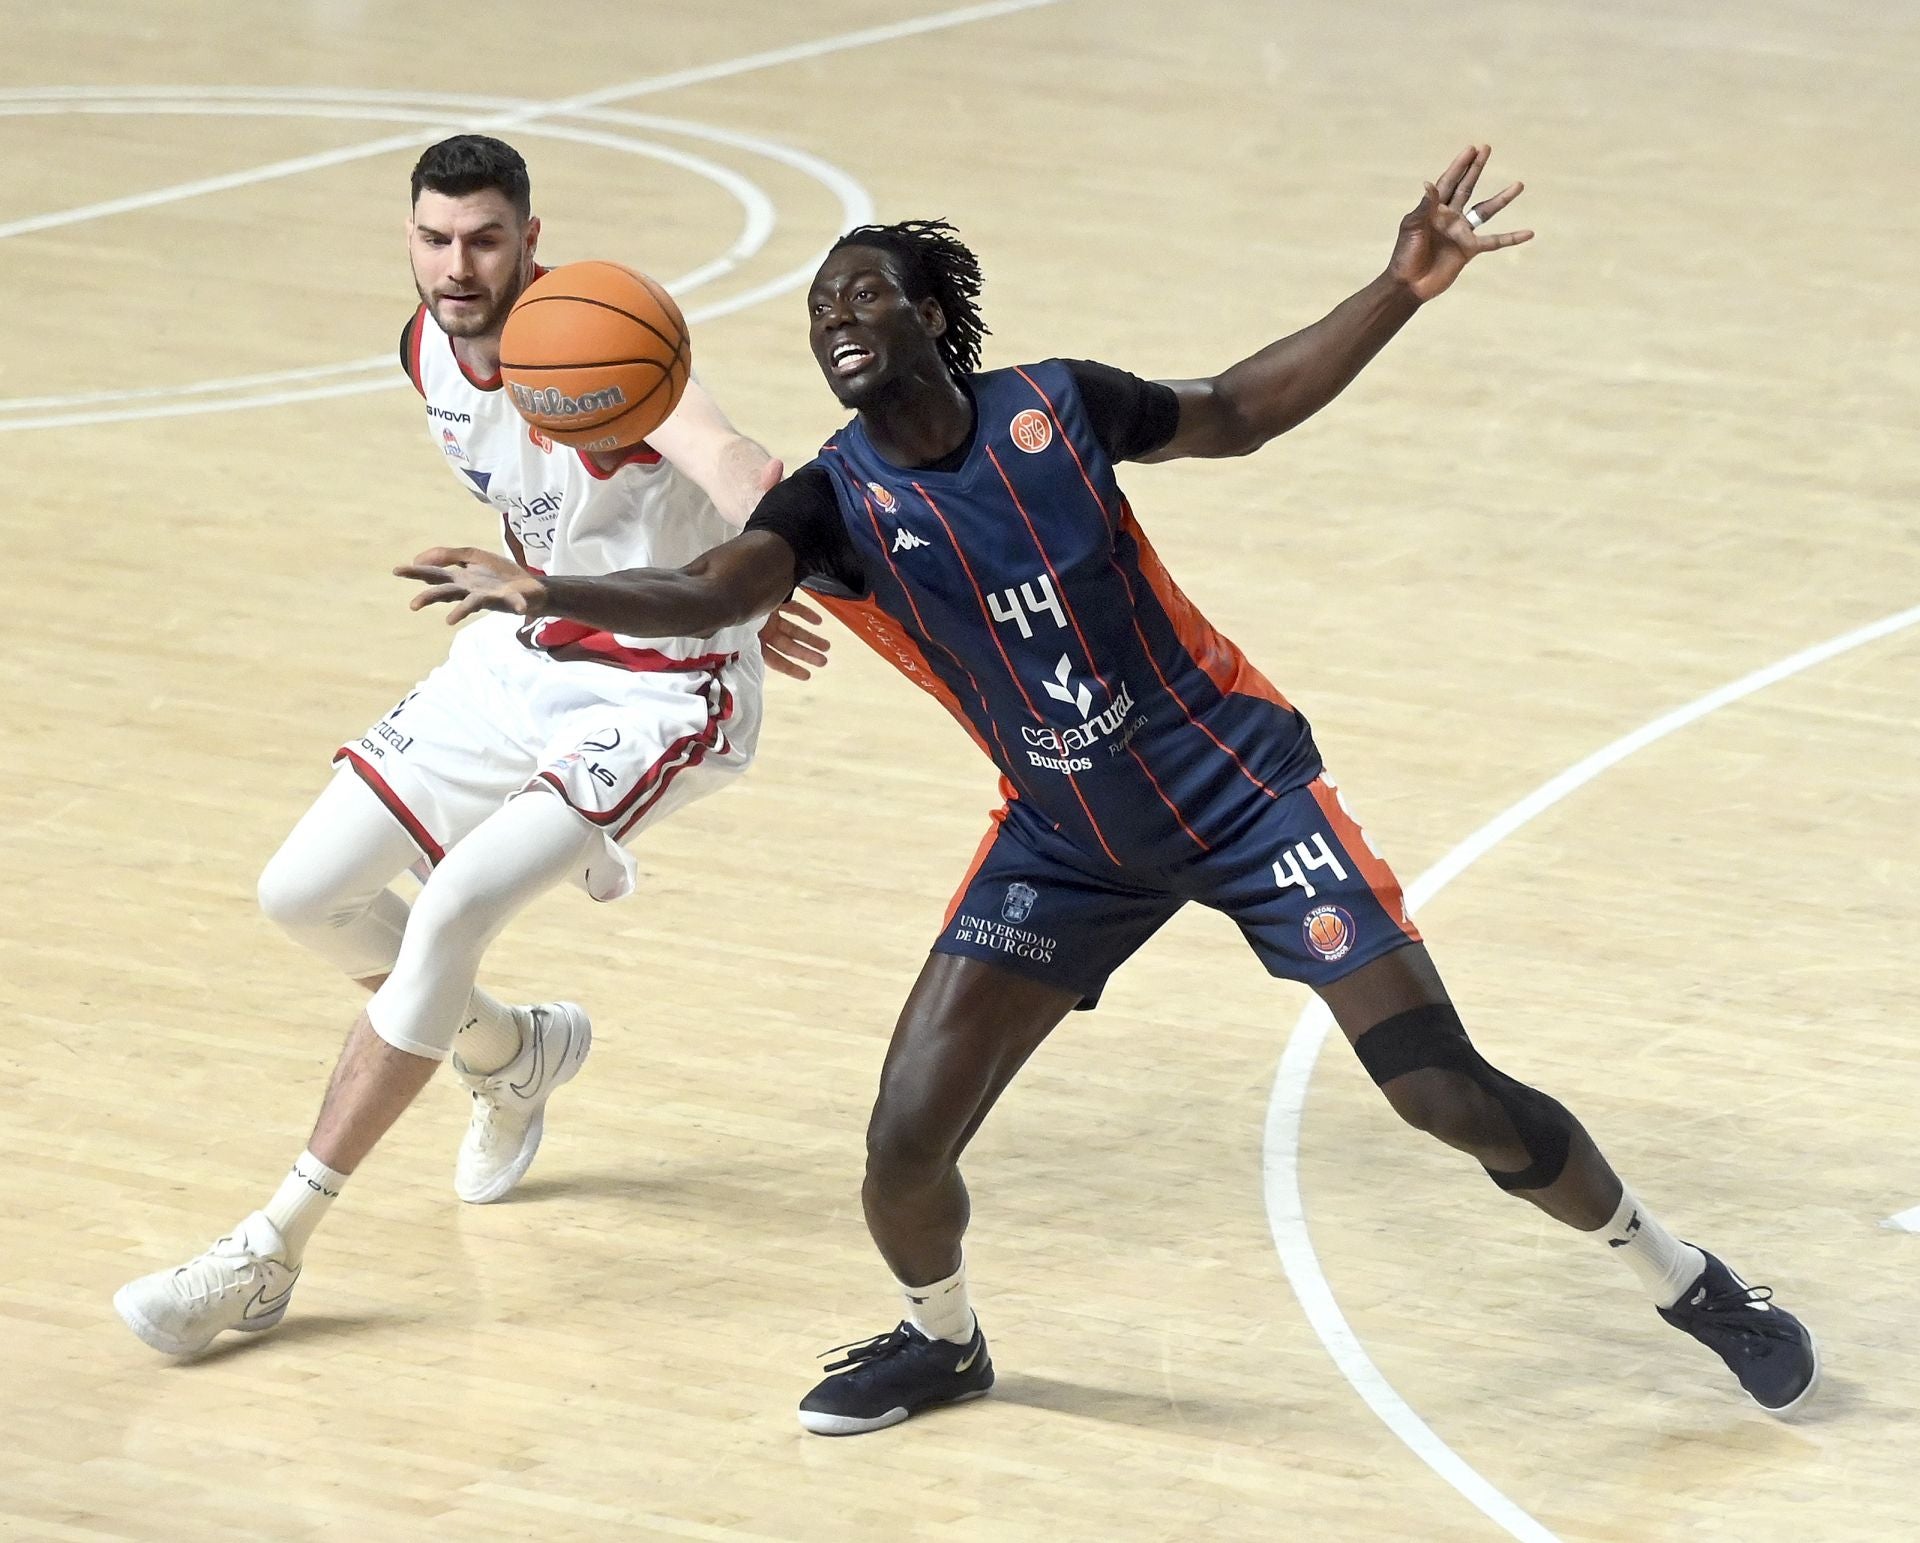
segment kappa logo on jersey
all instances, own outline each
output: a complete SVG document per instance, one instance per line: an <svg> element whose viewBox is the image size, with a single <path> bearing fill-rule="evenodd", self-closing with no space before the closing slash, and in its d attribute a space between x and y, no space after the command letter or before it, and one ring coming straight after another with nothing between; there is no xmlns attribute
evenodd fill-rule
<svg viewBox="0 0 1920 1543"><path fill-rule="evenodd" d="M1013 443L1024 452L1037 453L1047 448L1053 437L1052 425L1047 415L1036 409L1026 409L1016 415L1010 423L1009 432Z"/></svg>
<svg viewBox="0 0 1920 1543"><path fill-rule="evenodd" d="M866 486L882 510L890 514L897 509L898 500L891 490L877 483L869 481Z"/></svg>
<svg viewBox="0 0 1920 1543"><path fill-rule="evenodd" d="M1342 958L1352 950L1356 937L1356 926L1349 912L1334 903L1316 907L1308 912L1302 923L1303 938L1307 947L1323 961L1333 962Z"/></svg>
<svg viewBox="0 0 1920 1543"><path fill-rule="evenodd" d="M891 552L898 553L928 547L933 543L917 535L902 525L897 530L896 536L891 548Z"/></svg>
<svg viewBox="0 0 1920 1543"><path fill-rule="evenodd" d="M1057 700L1073 704L1078 712L1084 716L1088 713L1092 700L1092 693L1084 682L1075 687L1070 687L1071 667L1069 656L1063 654L1060 658L1052 679L1041 682L1047 693Z"/></svg>
<svg viewBox="0 0 1920 1543"><path fill-rule="evenodd" d="M1038 898L1037 891L1031 886L1023 882L1015 882L1009 885L1001 909L1002 919L1011 924L1018 925L1029 917Z"/></svg>
<svg viewBox="0 0 1920 1543"><path fill-rule="evenodd" d="M534 424L528 424L528 431L529 440L544 453L551 454L554 447L554 441Z"/></svg>

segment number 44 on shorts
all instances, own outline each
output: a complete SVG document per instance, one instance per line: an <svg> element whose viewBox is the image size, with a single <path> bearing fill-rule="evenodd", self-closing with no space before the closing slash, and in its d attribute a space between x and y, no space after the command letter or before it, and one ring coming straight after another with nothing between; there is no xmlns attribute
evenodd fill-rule
<svg viewBox="0 0 1920 1543"><path fill-rule="evenodd" d="M1330 848L1325 835L1317 832L1307 841L1301 841L1285 851L1272 866L1277 886L1282 890L1295 886L1301 887L1309 900L1318 894L1308 874L1317 870L1328 869L1337 880L1346 881L1349 875L1338 857Z"/></svg>

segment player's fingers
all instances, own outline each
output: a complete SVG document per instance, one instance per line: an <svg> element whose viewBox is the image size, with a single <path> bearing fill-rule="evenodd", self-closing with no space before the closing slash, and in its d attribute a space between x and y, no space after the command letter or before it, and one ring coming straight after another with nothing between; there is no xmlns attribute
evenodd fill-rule
<svg viewBox="0 0 1920 1543"><path fill-rule="evenodd" d="M391 572L396 576L420 581L426 583L443 583L451 581L452 575L448 568L441 566L429 566L419 563L395 566Z"/></svg>
<svg viewBox="0 0 1920 1543"><path fill-rule="evenodd" d="M1450 200L1461 179L1477 154L1477 146L1470 145L1457 155L1435 183L1428 183L1429 189L1435 191L1438 201L1445 202Z"/></svg>
<svg viewBox="0 0 1920 1543"><path fill-rule="evenodd" d="M1490 146L1480 144L1474 148L1473 158L1462 178L1451 202L1457 207L1463 207L1472 197L1479 178L1490 156Z"/></svg>
<svg viewBox="0 0 1920 1543"><path fill-rule="evenodd" d="M777 609L780 615L790 620L794 617L816 625L823 624L824 618L822 614L804 603L790 599L780 605Z"/></svg>
<svg viewBox="0 0 1920 1543"><path fill-rule="evenodd" d="M831 647L830 641L823 636L804 629L791 622L784 622L780 639L783 647L801 646L823 653Z"/></svg>
<svg viewBox="0 0 1920 1543"><path fill-rule="evenodd" d="M417 611L431 605L451 602L465 599L470 593L463 585L444 583L417 592L409 599L409 609Z"/></svg>
<svg viewBox="0 0 1920 1543"><path fill-rule="evenodd" d="M816 667L822 667L828 662L825 652L819 647L810 646L804 642L792 637L785 637L780 640L778 647L781 653L791 659Z"/></svg>
<svg viewBox="0 0 1920 1543"><path fill-rule="evenodd" d="M787 659L778 652L769 648L763 648L763 656L769 668L782 675L799 680L807 680L811 678L811 671L794 662Z"/></svg>
<svg viewBox="0 0 1920 1543"><path fill-rule="evenodd" d="M1522 244L1534 238L1535 232L1529 228L1521 230L1481 236L1479 250L1490 251Z"/></svg>
<svg viewBox="0 0 1920 1543"><path fill-rule="evenodd" d="M1473 212L1478 218L1475 223L1484 223L1509 205L1524 189L1524 183L1515 182L1497 194L1479 202L1473 206Z"/></svg>

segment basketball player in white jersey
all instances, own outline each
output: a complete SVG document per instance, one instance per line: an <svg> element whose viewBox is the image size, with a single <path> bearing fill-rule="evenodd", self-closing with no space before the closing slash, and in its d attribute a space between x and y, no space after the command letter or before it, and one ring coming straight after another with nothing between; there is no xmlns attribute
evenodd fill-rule
<svg viewBox="0 0 1920 1543"><path fill-rule="evenodd" d="M475 985L482 953L507 922L537 894L568 878L604 902L631 892L635 868L622 844L688 802L732 783L752 760L760 721L762 655L751 624L696 637L626 637L562 622L520 627L503 615L458 633L448 659L365 733L337 750L335 777L262 872L258 895L268 916L373 994L348 1035L307 1147L267 1204L187 1265L138 1278L115 1295L118 1314L145 1343L167 1354L193 1354L226 1330L268 1330L282 1319L313 1230L348 1178L445 1059L472 1094L471 1120L456 1162L455 1192L475 1204L501 1199L522 1178L538 1149L548 1097L577 1072L592 1043L588 1016L571 1002L511 1008ZM739 435L697 381L647 443L604 457L559 446L517 417L498 377L500 335L513 301L539 271L527 173L520 155L499 140L467 134L431 146L413 169L409 253L421 304L401 336L401 363L424 400L427 432L457 481L493 512L505 547L524 566L554 574L601 574L642 566L678 567L735 534L779 468L757 444ZM775 613L764 634L777 668L803 678L826 644ZM388 884L411 868L425 880L412 909Z"/></svg>

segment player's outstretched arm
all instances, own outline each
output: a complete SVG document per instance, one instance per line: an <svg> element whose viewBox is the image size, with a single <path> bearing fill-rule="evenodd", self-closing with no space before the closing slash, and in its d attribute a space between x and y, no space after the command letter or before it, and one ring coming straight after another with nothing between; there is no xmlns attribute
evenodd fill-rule
<svg viewBox="0 0 1920 1543"><path fill-rule="evenodd" d="M1519 182L1476 204L1470 202L1491 147L1480 145L1465 148L1435 182L1427 183L1420 203L1402 219L1390 262L1378 277L1313 325L1275 342L1214 378L1167 382L1180 397L1180 424L1171 442L1147 460L1246 455L1294 427L1331 402L1425 302L1446 291L1473 257L1531 240L1531 229L1494 234L1480 228L1523 192Z"/></svg>
<svg viewBox="0 0 1920 1543"><path fill-rule="evenodd" d="M393 572L427 586L411 598L410 609L449 603L449 625L483 609L530 617L558 616L631 636L703 636L766 614L787 597L796 582L795 554L784 538L766 531L752 531L720 545L680 569L635 569L602 576L539 576L498 554L475 548L433 548Z"/></svg>
<svg viewBox="0 0 1920 1543"><path fill-rule="evenodd" d="M720 514L736 530L741 529L766 490L779 481L779 468L762 446L740 433L697 379L689 382L672 414L648 436L648 444L704 490ZM765 474L769 464L775 465L770 482Z"/></svg>

